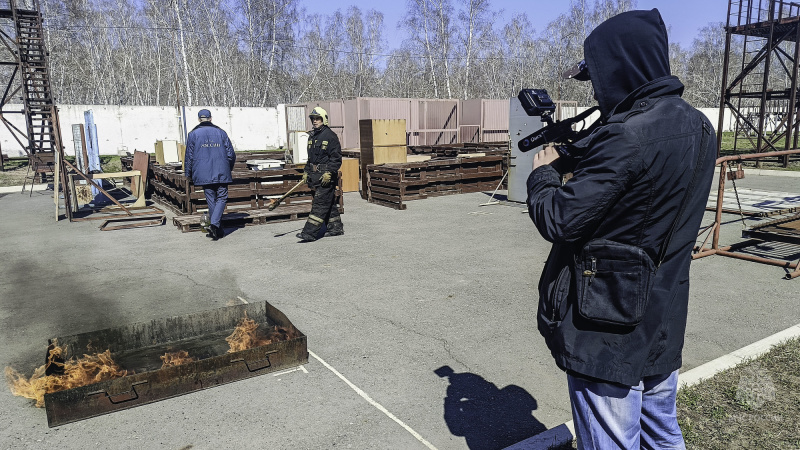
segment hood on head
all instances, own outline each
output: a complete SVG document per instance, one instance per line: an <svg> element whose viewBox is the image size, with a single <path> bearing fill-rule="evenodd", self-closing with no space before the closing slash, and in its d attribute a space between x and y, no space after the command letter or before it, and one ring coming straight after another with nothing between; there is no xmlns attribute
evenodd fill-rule
<svg viewBox="0 0 800 450"><path fill-rule="evenodd" d="M667 30L658 9L647 10L639 10L624 12L607 20L596 27L584 41L584 55L588 72L602 115L607 116L621 101L638 88L652 81L671 75L669 62Z"/></svg>

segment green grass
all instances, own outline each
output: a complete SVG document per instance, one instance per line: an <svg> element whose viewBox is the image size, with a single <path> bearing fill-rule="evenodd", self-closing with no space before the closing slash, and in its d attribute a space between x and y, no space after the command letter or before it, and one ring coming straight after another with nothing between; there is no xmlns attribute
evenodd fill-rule
<svg viewBox="0 0 800 450"><path fill-rule="evenodd" d="M100 156L100 160L101 166L102 171L107 173L114 172L121 172L122 168L119 156L105 156Z"/></svg>
<svg viewBox="0 0 800 450"><path fill-rule="evenodd" d="M764 355L718 374L691 387L681 389L677 394L678 417L688 449L800 449L800 339L794 339L777 346Z"/></svg>
<svg viewBox="0 0 800 450"><path fill-rule="evenodd" d="M734 143L734 134L733 132L723 132L721 140L721 148L720 152L721 156L728 156L740 154L750 154L755 153L755 145L746 138L741 137ZM744 167L758 167L771 170L777 170L800 171L800 155L793 155L789 161L788 166L784 167L783 163L776 158L760 160L759 164L756 160L749 160L742 163ZM784 149L785 139L782 139L773 144L779 151ZM734 150L734 144L736 145L736 150Z"/></svg>
<svg viewBox="0 0 800 450"><path fill-rule="evenodd" d="M793 339L777 346L764 355L722 372L691 387L680 389L677 396L678 419L688 449L705 450L754 449L777 450L800 449L800 339ZM554 448L558 450L569 450L577 447L575 441Z"/></svg>
<svg viewBox="0 0 800 450"><path fill-rule="evenodd" d="M25 178L28 170L28 160L26 156L25 158L15 158L11 159L4 164L4 171L0 172L0 187L15 186L20 186L25 182ZM122 168L119 156L111 155L104 155L100 157L101 167L104 172L121 172ZM75 163L75 157L65 157L71 163Z"/></svg>

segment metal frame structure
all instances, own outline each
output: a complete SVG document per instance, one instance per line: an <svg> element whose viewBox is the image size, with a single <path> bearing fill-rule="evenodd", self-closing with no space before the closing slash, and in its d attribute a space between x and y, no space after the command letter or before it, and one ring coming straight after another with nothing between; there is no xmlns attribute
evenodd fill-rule
<svg viewBox="0 0 800 450"><path fill-rule="evenodd" d="M0 120L7 128L29 157L29 172L33 171L31 182L36 178L43 179L47 173L53 173L55 195L58 200L58 183L66 187L67 175L67 163L64 156L58 113L51 90L48 57L43 30L43 21L39 0L5 0L0 3L0 80L5 81L0 100ZM10 114L24 114L26 123L26 130L21 130L5 118ZM72 218L68 188L62 190L67 218ZM22 106L21 110L10 109L12 104Z"/></svg>
<svg viewBox="0 0 800 450"><path fill-rule="evenodd" d="M793 243L795 241L789 241L784 237L778 237L767 232L759 233L758 236L744 232L745 236L753 239L726 246L720 246L719 240L723 209L723 200L725 188L726 173L731 162L740 162L744 160L755 160L772 157L787 157L793 155L800 155L800 149L793 150L730 156L718 158L716 163L719 167L719 185L717 198L715 222L701 229L699 236L706 235L702 244L694 249L696 253L691 258L696 259L713 255L718 255L782 267L787 271L785 278L790 279L800 277L800 261L795 262L746 254L736 251L762 243L766 240ZM711 239L711 247L707 247L709 239Z"/></svg>
<svg viewBox="0 0 800 450"><path fill-rule="evenodd" d="M798 87L798 68L800 61L800 3L778 0L729 0L723 69L718 132L718 156L721 148L725 109L729 108L735 119L734 151L738 149L741 141L757 152L770 152L798 148L798 139L800 132L800 118L797 95ZM740 71L731 77L729 71L733 54L732 41L735 34L743 37ZM787 166L789 157L785 155L780 157L783 164Z"/></svg>

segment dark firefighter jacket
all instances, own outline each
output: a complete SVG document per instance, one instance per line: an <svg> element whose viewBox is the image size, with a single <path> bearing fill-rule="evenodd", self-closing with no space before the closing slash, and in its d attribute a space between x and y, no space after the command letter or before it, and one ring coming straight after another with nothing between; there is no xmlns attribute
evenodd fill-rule
<svg viewBox="0 0 800 450"><path fill-rule="evenodd" d="M185 175L192 179L193 185L228 184L232 182L232 176L231 172L235 164L236 156L231 142L226 132L210 122L201 122L188 135L185 157Z"/></svg>
<svg viewBox="0 0 800 450"><path fill-rule="evenodd" d="M337 135L327 126L323 126L317 130L312 130L309 134L308 147L307 151L308 155L308 160L304 170L310 174L330 172L332 177L336 178L342 163L342 158L341 147Z"/></svg>
<svg viewBox="0 0 800 450"><path fill-rule="evenodd" d="M690 258L707 200L716 156L716 142L711 125L704 116L681 99L683 86L677 78L670 75L666 29L659 13L654 11L631 11L615 16L597 27L584 41L584 55L604 123L575 146L586 152L573 171L573 177L562 186L559 173L549 164L538 168L528 178L528 203L530 216L542 236L553 244L539 282L538 326L559 367L572 373L627 385L636 385L645 376L670 373L680 367L687 313ZM698 173L698 179L657 274L642 321L634 327L605 326L584 318L576 309L575 272L570 270L574 257L588 240L600 238L641 247L657 263L658 255L683 199L699 157L703 130L707 133L707 150Z"/></svg>

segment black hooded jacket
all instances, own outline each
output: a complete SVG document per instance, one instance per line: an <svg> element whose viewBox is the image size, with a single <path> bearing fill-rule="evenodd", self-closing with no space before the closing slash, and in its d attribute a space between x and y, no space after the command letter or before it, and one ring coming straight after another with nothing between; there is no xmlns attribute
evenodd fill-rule
<svg viewBox="0 0 800 450"><path fill-rule="evenodd" d="M666 28L658 11L630 11L614 17L599 25L584 41L584 55L604 123L575 145L586 153L573 170L573 177L562 186L560 174L549 164L533 170L528 180L530 216L542 236L553 244L539 282L538 326L559 367L576 374L634 386L645 376L669 373L680 368L688 305L690 256L707 202L716 154L716 144L712 126L705 116L682 100L683 84L670 74ZM603 239L640 247L656 263L684 197L687 203L656 276L642 322L632 327L602 325L582 316L577 310L573 263L584 244L593 239ZM698 162L697 182L688 197L684 196ZM707 150L702 161L700 157L703 139Z"/></svg>

